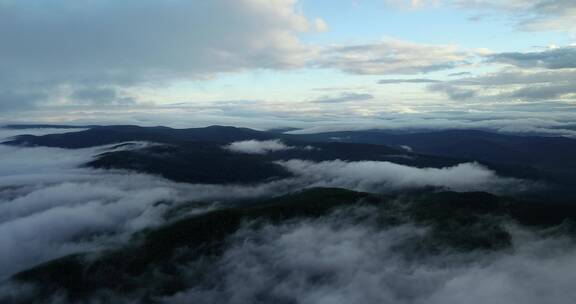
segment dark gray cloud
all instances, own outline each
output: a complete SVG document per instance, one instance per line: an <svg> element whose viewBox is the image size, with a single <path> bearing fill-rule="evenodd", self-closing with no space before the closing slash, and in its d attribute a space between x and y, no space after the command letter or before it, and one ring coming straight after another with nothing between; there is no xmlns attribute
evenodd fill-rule
<svg viewBox="0 0 576 304"><path fill-rule="evenodd" d="M346 92L339 95L333 96L324 96L314 100L311 102L318 103L341 103L359 101L365 101L370 100L374 98L374 96L370 94L362 93Z"/></svg>
<svg viewBox="0 0 576 304"><path fill-rule="evenodd" d="M76 103L96 105L129 105L137 103L134 98L123 96L121 92L117 88L107 87L86 87L77 89L70 95L71 102Z"/></svg>
<svg viewBox="0 0 576 304"><path fill-rule="evenodd" d="M383 79L378 81L379 84L389 84L408 83L432 83L441 82L441 81L433 79L423 78L414 78L412 79Z"/></svg>
<svg viewBox="0 0 576 304"><path fill-rule="evenodd" d="M565 95L570 94L576 94L576 83L570 83L566 84L553 84L543 85L527 86L517 90L513 91L510 95L512 97L524 99L535 100L546 100L560 98Z"/></svg>
<svg viewBox="0 0 576 304"><path fill-rule="evenodd" d="M525 68L536 68L559 69L576 68L576 47L564 47L562 48L552 49L539 52L530 52L526 53L516 52L501 53L488 56L488 60L491 62L503 63Z"/></svg>
<svg viewBox="0 0 576 304"><path fill-rule="evenodd" d="M472 73L470 72L458 72L456 73L452 73L447 76L451 76L450 77L467 76L472 75Z"/></svg>
<svg viewBox="0 0 576 304"><path fill-rule="evenodd" d="M514 69L505 69L497 72L474 77L467 77L430 85L428 90L444 93L452 99L457 100L464 100L488 94L495 100L519 99L530 101L538 101L554 99L565 97L576 93L576 69L552 69L536 72L516 68Z"/></svg>

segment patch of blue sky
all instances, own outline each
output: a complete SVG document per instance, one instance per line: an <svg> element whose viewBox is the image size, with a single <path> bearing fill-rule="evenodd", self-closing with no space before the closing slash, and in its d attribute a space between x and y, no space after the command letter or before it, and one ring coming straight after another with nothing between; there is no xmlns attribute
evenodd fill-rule
<svg viewBox="0 0 576 304"><path fill-rule="evenodd" d="M328 32L303 35L303 40L310 43L320 44L365 43L389 37L420 43L433 44L456 44L466 48L486 48L499 52L529 50L535 47L545 47L551 45L567 45L575 41L567 33L557 32L528 32L517 30L516 21L503 12L489 11L480 12L444 6L440 6L417 9L394 7L385 4L384 0L347 0L343 1L325 0L301 0L300 4L303 11L308 17L318 17L324 19L330 28Z"/></svg>

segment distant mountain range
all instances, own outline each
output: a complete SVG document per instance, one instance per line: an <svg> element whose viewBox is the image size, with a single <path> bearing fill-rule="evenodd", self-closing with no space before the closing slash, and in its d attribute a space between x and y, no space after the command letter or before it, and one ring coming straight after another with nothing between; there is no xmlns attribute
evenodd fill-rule
<svg viewBox="0 0 576 304"><path fill-rule="evenodd" d="M225 126L212 126L203 128L177 129L165 127L143 127L126 125L122 126L84 126L87 130L77 132L39 136L23 135L5 144L56 147L76 149L123 142L144 141L165 144L165 146L146 148L140 151L123 151L106 153L90 164L94 167L136 169L146 172L159 174L178 181L201 182L256 182L286 176L286 172L267 163L274 160L299 159L318 161L338 159L352 161L366 160L387 161L417 167L443 167L471 161L477 161L505 176L544 180L555 184L576 186L576 139L561 137L523 136L506 135L474 130L452 130L415 133L389 133L379 130L336 132L300 135L285 134L275 131L263 131ZM220 148L228 143L248 140L281 140L287 145L300 148L259 155L245 155L226 152ZM211 167L215 164L223 164L229 169L226 179L219 172L212 176L200 167ZM246 165L255 168L251 174L236 174L245 170ZM188 176L177 170L191 172ZM301 149L308 146L316 149ZM163 157L155 157L160 152Z"/></svg>

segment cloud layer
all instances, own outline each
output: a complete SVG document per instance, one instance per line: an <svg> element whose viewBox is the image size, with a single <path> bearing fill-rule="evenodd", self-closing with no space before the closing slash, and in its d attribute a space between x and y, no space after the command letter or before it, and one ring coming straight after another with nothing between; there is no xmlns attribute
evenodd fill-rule
<svg viewBox="0 0 576 304"><path fill-rule="evenodd" d="M407 258L402 253L407 240L417 241L427 232L427 228L409 225L384 228L374 219L379 210L355 208L346 210L318 220L303 220L287 224L266 225L260 229L247 228L237 233L215 271L224 275L216 284L196 287L164 299L164 303L208 303L239 304L259 302L272 303L333 304L358 303L440 304L455 303L479 304L488 302L502 304L519 303L536 304L543 303L562 304L570 302L576 294L570 283L576 278L574 274L576 246L567 239L543 238L531 232L511 227L514 248L508 252L493 253L478 251L467 253L441 253L433 257Z"/></svg>
<svg viewBox="0 0 576 304"><path fill-rule="evenodd" d="M81 103L114 103L131 100L124 89L143 84L156 84L179 79L194 79L210 77L216 73L238 71L246 69L284 69L302 66L309 49L298 40L297 33L316 30L314 24L295 10L295 0L184 1L180 0L165 2L145 0L112 1L62 0L51 1L50 6L39 0L25 1L0 1L0 35L2 39L0 51L0 108L28 107L42 101L54 104L65 101Z"/></svg>
<svg viewBox="0 0 576 304"><path fill-rule="evenodd" d="M224 203L229 200L279 195L301 189L320 186L339 187L364 191L386 192L404 189L432 186L458 191L481 190L497 192L512 185L517 189L523 184L516 180L501 178L490 171L475 164L463 164L455 167L441 169L413 168L386 162L348 162L338 161L317 163L297 160L286 161L279 163L296 174L293 178L251 186L182 184L169 181L159 177L123 171L96 170L82 166L97 155L110 150L111 146L75 150L39 147L20 147L0 145L0 237L3 249L0 253L0 279L39 263L73 253L111 248L126 241L132 233L145 228L159 225L165 222L164 214L167 210L181 203L199 201ZM293 148L276 141L248 141L232 144L243 153L263 153ZM20 130L21 133L47 134L53 131L62 132L67 130ZM6 139L16 134L14 130L1 129L0 134ZM135 145L119 147L115 149L135 149L149 144L136 142ZM216 207L203 205L191 212L203 212Z"/></svg>
<svg viewBox="0 0 576 304"><path fill-rule="evenodd" d="M111 147L100 147L75 150L39 147L17 147L0 145L0 237L3 249L0 253L0 280L14 273L48 260L73 253L108 248L123 242L135 231L164 223L163 215L169 206L192 201L213 201L285 193L290 185L274 183L259 185L252 187L180 184L169 181L159 177L122 171L95 170L82 166L100 153L110 151ZM18 131L22 133L49 134L50 129ZM6 139L17 134L12 130L0 132ZM194 212L200 212L210 207L202 207Z"/></svg>

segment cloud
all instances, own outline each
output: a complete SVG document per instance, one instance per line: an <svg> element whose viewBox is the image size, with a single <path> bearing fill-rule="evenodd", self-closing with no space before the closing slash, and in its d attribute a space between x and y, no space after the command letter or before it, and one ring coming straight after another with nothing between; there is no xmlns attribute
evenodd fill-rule
<svg viewBox="0 0 576 304"><path fill-rule="evenodd" d="M555 31L574 32L573 24L576 20L575 14L576 10L576 2L569 0L512 0L508 1L486 0L468 1L470 0L453 0L452 3L458 7L467 9L496 11L500 11L509 14L511 18L516 20L518 29L525 31Z"/></svg>
<svg viewBox="0 0 576 304"><path fill-rule="evenodd" d="M415 78L413 79L383 79L378 81L378 84L389 84L408 83L432 83L441 82L441 81L433 79L423 78Z"/></svg>
<svg viewBox="0 0 576 304"><path fill-rule="evenodd" d="M385 0L385 3L397 7L416 9L431 8L444 6L445 7L469 10L481 13L484 16L491 13L504 13L515 22L517 29L525 31L555 31L574 32L574 25L576 22L576 3L571 0L509 0L505 1L495 0Z"/></svg>
<svg viewBox="0 0 576 304"><path fill-rule="evenodd" d="M478 102L445 102L409 106L410 112L397 112L388 108L398 106L393 103L382 105L386 108L375 108L374 104L360 103L362 109L371 109L372 113L367 115L346 107L333 107L329 113L324 109L307 111L306 113L260 109L256 109L249 105L246 111L236 111L246 105L242 103L229 108L221 108L194 106L151 107L138 109L102 109L90 111L66 110L48 110L28 112L26 116L15 116L0 111L0 119L6 123L53 123L79 125L96 125L130 124L146 126L156 126L161 125L177 128L204 127L216 124L223 125L232 125L264 130L286 127L298 129L287 133L313 133L335 131L380 129L385 130L411 130L415 131L455 129L477 129L497 132L552 136L567 136L576 137L575 110L570 100L544 101L540 102L533 100L524 102L510 98L500 100L491 97ZM485 89L481 86L477 89Z"/></svg>
<svg viewBox="0 0 576 304"><path fill-rule="evenodd" d="M12 274L48 260L74 253L106 249L125 242L133 232L164 223L164 214L169 206L175 206L181 203L197 201L212 202L241 198L250 198L281 194L294 189L297 185L286 182L275 182L251 186L219 185L203 185L175 183L159 177L118 170L96 170L83 166L97 155L111 150L112 146L76 150L40 147L21 147L0 145L0 243L0 281ZM1 141L7 140L16 133L41 135L53 132L64 133L65 129L10 130L0 129ZM192 211L199 213L212 208L204 206ZM118 149L140 148L144 143L130 147L126 146Z"/></svg>
<svg viewBox="0 0 576 304"><path fill-rule="evenodd" d="M198 201L211 202L225 202L232 199L257 197L282 194L301 185L287 182L275 182L250 186L180 184L158 177L134 172L98 170L84 167L84 164L100 153L109 151L110 147L101 147L75 150L39 147L16 147L0 145L0 152L3 156L0 161L0 244L3 249L0 253L0 280L14 273L45 261L74 253L106 249L125 242L133 232L149 227L153 227L165 223L164 214L168 208L182 203ZM204 206L192 211L199 213L204 212L213 208Z"/></svg>
<svg viewBox="0 0 576 304"><path fill-rule="evenodd" d="M32 106L40 102L61 103L75 96L88 97L92 102L108 101L108 97L116 97L111 92L144 85L157 85L167 81L186 79L205 79L218 73L240 71L248 69L288 69L303 66L310 49L299 41L297 34L317 28L325 30L326 26L320 19L312 22L295 9L296 0L279 0L267 1L257 0L171 1L135 0L121 1L56 0L47 5L41 0L25 1L9 0L0 2L0 34L2 47L0 51L0 106L8 109Z"/></svg>
<svg viewBox="0 0 576 304"><path fill-rule="evenodd" d="M460 101L469 99L475 97L480 92L476 89L465 88L455 85L451 83L438 83L428 87L430 91L441 92L447 95L451 99Z"/></svg>
<svg viewBox="0 0 576 304"><path fill-rule="evenodd" d="M525 68L536 68L559 69L576 68L576 47L563 47L537 52L531 52L525 53L517 52L501 53L489 55L487 59L491 62L503 63Z"/></svg>
<svg viewBox="0 0 576 304"><path fill-rule="evenodd" d="M574 32L575 30L573 25L576 23L576 2L569 0L541 0L532 2L536 2L528 11L531 16L522 20L519 26L522 29L528 31L555 31Z"/></svg>
<svg viewBox="0 0 576 304"><path fill-rule="evenodd" d="M411 147L407 145L400 145L399 147L404 150L411 153L414 152L414 149Z"/></svg>
<svg viewBox="0 0 576 304"><path fill-rule="evenodd" d="M439 45L421 44L395 39L387 39L378 43L341 46L335 46L324 49L318 56L314 63L318 67L336 69L352 74L371 75L404 74L417 74L449 69L466 64L473 55L462 51L457 45Z"/></svg>
<svg viewBox="0 0 576 304"><path fill-rule="evenodd" d="M523 230L514 226L510 228L513 248L505 252L491 252L475 251L468 253L440 252L432 257L418 252L417 257L406 252L407 243L417 242L431 230L410 224L390 227L381 224L377 217L383 210L356 207L343 210L316 220L302 220L281 224L267 224L243 229L230 238L229 246L213 272L221 275L216 284L198 284L185 291L163 298L165 304L210 303L217 299L219 303L240 304L257 302L319 304L338 304L353 303L446 304L517 303L536 304L543 303L560 304L569 303L576 293L571 283L576 278L573 270L576 265L576 248L569 238L546 238L531 230ZM182 270L194 274L194 267Z"/></svg>
<svg viewBox="0 0 576 304"><path fill-rule="evenodd" d="M430 85L428 90L446 93L451 99L458 100L463 100L485 96L494 100L504 100L517 99L529 101L540 101L561 98L576 93L576 69L567 68L561 69L543 70L539 69L535 71L517 68L513 68L474 77L467 77Z"/></svg>
<svg viewBox="0 0 576 304"><path fill-rule="evenodd" d="M489 111L495 104L487 104L484 108L480 108L476 111L455 111L435 112L411 115L389 115L370 120L360 120L350 121L350 118L306 127L297 130L285 132L287 134L309 134L344 131L375 130L404 131L408 130L417 132L435 130L483 130L501 133L549 136L559 136L576 137L575 125L573 121L573 110L571 104L548 102L541 103L532 102L528 103L518 103L499 106L501 109L497 114Z"/></svg>
<svg viewBox="0 0 576 304"><path fill-rule="evenodd" d="M319 32L324 32L329 30L329 27L325 20L324 20L320 18L317 18L314 20L315 30Z"/></svg>
<svg viewBox="0 0 576 304"><path fill-rule="evenodd" d="M453 0L452 3L460 7L465 8L488 9L510 10L527 9L532 7L541 0L511 0L507 1L489 0Z"/></svg>
<svg viewBox="0 0 576 304"><path fill-rule="evenodd" d="M453 167L441 168L418 168L401 165L389 162L366 161L352 162L338 161L313 162L298 160L278 162L293 173L309 181L312 186L325 187L340 187L359 191L378 192L383 192L414 188L437 187L455 191L501 191L512 185L521 186L521 183L517 180L498 177L495 173L475 163L464 163Z"/></svg>
<svg viewBox="0 0 576 304"><path fill-rule="evenodd" d="M556 70L533 71L521 69L505 69L497 72L486 74L475 77L462 78L451 81L451 83L463 85L492 86L526 84L549 83L568 82L576 81L576 70L572 69Z"/></svg>
<svg viewBox="0 0 576 304"><path fill-rule="evenodd" d="M269 140L265 141L252 140L242 141L233 142L223 148L236 153L259 154L266 154L272 152L289 150L295 148L290 146L285 145L282 141L278 140Z"/></svg>
<svg viewBox="0 0 576 304"><path fill-rule="evenodd" d="M433 7L438 5L442 1L438 0L384 0L384 2L388 5L396 8L409 9L419 9L427 7Z"/></svg>
<svg viewBox="0 0 576 304"><path fill-rule="evenodd" d="M419 9L442 6L454 7L463 9L486 10L500 10L507 11L529 9L540 0L510 0L506 1L492 0L384 0L385 3L392 6L404 8Z"/></svg>
<svg viewBox="0 0 576 304"><path fill-rule="evenodd" d="M317 186L333 186L358 190L391 191L399 189L435 186L461 191L478 189L499 192L501 187L518 181L497 177L492 172L474 164L464 164L456 167L440 169L412 168L385 162L344 162L340 161L316 163L297 160L286 161L280 163L297 175L293 178L250 186L220 185L203 185L175 183L159 177L118 170L96 170L83 166L97 155L110 150L111 146L82 149L68 149L37 147L21 147L0 145L0 238L3 249L0 253L0 279L42 262L73 253L111 248L124 242L134 231L163 224L166 210L179 204L197 201L225 203L230 200L265 197ZM276 141L260 142L256 141L234 145L243 152L263 153L294 148ZM42 134L51 133L49 129L18 130L22 133ZM0 129L0 134L5 140L14 135L14 130ZM140 143L132 146L124 146L116 149L135 149L148 144ZM199 213L214 208L204 206L192 211ZM51 131L62 132L66 130L58 129Z"/></svg>
<svg viewBox="0 0 576 304"><path fill-rule="evenodd" d="M323 96L312 101L314 103L341 103L359 101L365 101L370 100L374 98L374 96L370 94L362 93L346 92L344 93L339 94L341 95L333 96Z"/></svg>
<svg viewBox="0 0 576 304"><path fill-rule="evenodd" d="M70 98L72 103L88 104L93 105L129 105L137 103L134 98L127 96L123 96L121 92L117 88L105 87L88 87L84 88L80 88L71 93Z"/></svg>
<svg viewBox="0 0 576 304"><path fill-rule="evenodd" d="M527 86L522 88L514 91L510 94L511 97L518 98L526 100L547 100L560 98L565 95L570 94L576 94L576 83L571 83L567 84L550 85L545 85Z"/></svg>
<svg viewBox="0 0 576 304"><path fill-rule="evenodd" d="M356 190L383 192L432 186L457 191L481 190L498 192L510 189L522 191L522 181L499 177L480 165L469 163L447 168L414 168L386 162L355 162L333 161L319 163L297 160L279 162L297 175L293 178L254 186L200 185L174 183L159 177L123 171L91 169L81 166L96 155L111 150L111 146L75 150L39 147L19 147L0 145L0 246L0 279L43 262L74 253L105 250L125 244L133 232L167 223L164 216L168 208L195 201L214 202L212 206L200 206L191 212L203 213L226 205L226 200L279 195L301 189L320 186L341 187ZM282 224L262 224L258 230L248 226L231 237L222 258L217 260L211 273L225 275L217 284L205 284L159 300L168 303L211 302L214 298L233 303L253 303L258 296L270 296L273 302L294 297L303 303L380 303L384 301L401 301L410 293L412 303L446 303L477 299L461 292L473 286L480 289L486 297L511 296L505 300L542 300L536 296L512 291L521 290L526 277L515 275L520 271L525 274L550 276L549 284L559 291L570 290L566 275L574 275L563 265L573 260L575 250L571 245L555 240L527 240L525 232L518 237L513 254L490 255L476 252L467 257L440 255L437 260L404 260L398 250L405 240L420 237L427 228L407 225L382 229L373 216L380 213L370 209L354 208L316 220L298 220ZM33 294L24 286L0 286L0 297L9 294ZM64 129L17 130L22 133L44 134ZM0 129L0 138L6 139L16 134L14 130ZM496 278L505 283L495 290L490 282ZM148 144L138 143L131 147L126 146L118 149L134 149ZM181 271L192 271L193 265L181 265ZM461 260L475 261L471 264L453 263ZM115 299L116 294L110 293L107 299ZM560 273L561 277L552 277L551 273ZM267 146L257 141L256 146Z"/></svg>
<svg viewBox="0 0 576 304"><path fill-rule="evenodd" d="M456 73L451 73L447 76L453 77L462 76L468 76L473 74L470 72L458 72Z"/></svg>

